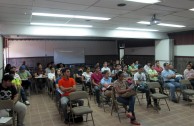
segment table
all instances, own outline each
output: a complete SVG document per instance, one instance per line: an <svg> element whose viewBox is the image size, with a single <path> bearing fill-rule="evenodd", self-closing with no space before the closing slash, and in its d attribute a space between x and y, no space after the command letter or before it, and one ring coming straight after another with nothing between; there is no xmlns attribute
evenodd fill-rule
<svg viewBox="0 0 194 126"><path fill-rule="evenodd" d="M37 83L38 85L37 80L40 79L46 79L46 84L48 81L48 80L47 76L40 76L33 78L35 79L35 83L34 87L35 85L35 90L38 95ZM41 82L41 84L42 84L42 83Z"/></svg>

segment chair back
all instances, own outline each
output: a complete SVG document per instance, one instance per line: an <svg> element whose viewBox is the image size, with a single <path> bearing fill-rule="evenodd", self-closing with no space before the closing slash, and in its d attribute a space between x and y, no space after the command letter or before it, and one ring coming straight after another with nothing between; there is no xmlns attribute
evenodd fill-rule
<svg viewBox="0 0 194 126"><path fill-rule="evenodd" d="M0 100L0 110L3 109L13 109L14 105L14 104L13 100Z"/></svg>
<svg viewBox="0 0 194 126"><path fill-rule="evenodd" d="M184 85L188 88L193 88L189 80L187 80L184 79L179 81L182 85Z"/></svg>
<svg viewBox="0 0 194 126"><path fill-rule="evenodd" d="M70 92L69 99L72 100L84 99L88 99L88 95L87 92L83 91L76 91L71 93Z"/></svg>
<svg viewBox="0 0 194 126"><path fill-rule="evenodd" d="M161 84L160 86L159 82L148 82L147 85L150 89L161 88Z"/></svg>

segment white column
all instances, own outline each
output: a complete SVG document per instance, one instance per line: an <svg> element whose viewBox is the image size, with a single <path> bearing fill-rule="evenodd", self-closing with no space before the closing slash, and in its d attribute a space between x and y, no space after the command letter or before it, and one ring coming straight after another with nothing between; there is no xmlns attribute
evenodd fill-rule
<svg viewBox="0 0 194 126"><path fill-rule="evenodd" d="M3 56L3 39L1 35L0 38L0 83L2 81L3 71L4 67L3 69L3 62L4 64L3 58L4 54Z"/></svg>
<svg viewBox="0 0 194 126"><path fill-rule="evenodd" d="M163 63L167 62L173 64L174 64L174 41L171 39L165 39L161 40L156 40L155 43L155 60L159 60L160 61L160 65L163 66Z"/></svg>

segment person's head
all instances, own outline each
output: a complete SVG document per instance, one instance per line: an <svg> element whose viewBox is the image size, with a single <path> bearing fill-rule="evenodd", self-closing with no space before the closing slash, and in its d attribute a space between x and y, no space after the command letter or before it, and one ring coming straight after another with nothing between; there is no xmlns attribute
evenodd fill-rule
<svg viewBox="0 0 194 126"><path fill-rule="evenodd" d="M143 66L139 64L138 67L138 72L140 72L140 73L144 71L144 67Z"/></svg>
<svg viewBox="0 0 194 126"><path fill-rule="evenodd" d="M166 70L169 70L169 63L164 63L163 65Z"/></svg>
<svg viewBox="0 0 194 126"><path fill-rule="evenodd" d="M155 62L156 66L160 66L160 64L158 60L156 61Z"/></svg>
<svg viewBox="0 0 194 126"><path fill-rule="evenodd" d="M120 64L116 64L116 65L115 69L118 70L122 69L121 68L121 65Z"/></svg>
<svg viewBox="0 0 194 126"><path fill-rule="evenodd" d="M25 72L26 68L26 67L22 65L20 68L21 73L22 72Z"/></svg>
<svg viewBox="0 0 194 126"><path fill-rule="evenodd" d="M187 67L186 67L189 71L192 67L191 64L187 64Z"/></svg>
<svg viewBox="0 0 194 126"><path fill-rule="evenodd" d="M70 73L70 69L69 68L65 68L61 70L64 77L69 78L71 74Z"/></svg>
<svg viewBox="0 0 194 126"><path fill-rule="evenodd" d="M95 64L98 66L100 66L100 63L98 62Z"/></svg>
<svg viewBox="0 0 194 126"><path fill-rule="evenodd" d="M6 73L7 72L10 71L11 67L11 64L7 64L5 68Z"/></svg>
<svg viewBox="0 0 194 126"><path fill-rule="evenodd" d="M55 68L53 67L51 67L51 73L55 73Z"/></svg>
<svg viewBox="0 0 194 126"><path fill-rule="evenodd" d="M106 69L103 73L105 78L108 78L109 76L109 71L107 70Z"/></svg>
<svg viewBox="0 0 194 126"><path fill-rule="evenodd" d="M58 69L56 73L57 75L61 75L61 69Z"/></svg>
<svg viewBox="0 0 194 126"><path fill-rule="evenodd" d="M16 67L14 66L12 66L10 70L10 71L14 71L16 74Z"/></svg>
<svg viewBox="0 0 194 126"><path fill-rule="evenodd" d="M60 68L64 68L64 64L60 63Z"/></svg>
<svg viewBox="0 0 194 126"><path fill-rule="evenodd" d="M95 72L100 72L100 68L97 64L94 68L95 68Z"/></svg>
<svg viewBox="0 0 194 126"><path fill-rule="evenodd" d="M47 68L51 68L52 64L51 66L51 63L48 63L47 66Z"/></svg>
<svg viewBox="0 0 194 126"><path fill-rule="evenodd" d="M135 64L139 64L139 61L137 60L136 59Z"/></svg>
<svg viewBox="0 0 194 126"><path fill-rule="evenodd" d="M153 64L151 64L150 67L153 71L155 67L155 65Z"/></svg>
<svg viewBox="0 0 194 126"><path fill-rule="evenodd" d="M169 69L173 70L174 68L175 67L171 64L169 64Z"/></svg>
<svg viewBox="0 0 194 126"><path fill-rule="evenodd" d="M90 67L86 67L86 72L90 73L88 72L90 72Z"/></svg>
<svg viewBox="0 0 194 126"><path fill-rule="evenodd" d="M150 67L151 63L149 62L145 63Z"/></svg>
<svg viewBox="0 0 194 126"><path fill-rule="evenodd" d="M132 67L135 65L134 62L132 63L131 64Z"/></svg>
<svg viewBox="0 0 194 126"><path fill-rule="evenodd" d="M129 66L125 65L124 64L123 71L127 71L128 67Z"/></svg>
<svg viewBox="0 0 194 126"><path fill-rule="evenodd" d="M13 84L11 83L14 78L12 75L4 75L2 79L3 84L5 87L9 87Z"/></svg>
<svg viewBox="0 0 194 126"><path fill-rule="evenodd" d="M22 65L26 65L26 63L27 62L23 61Z"/></svg>
<svg viewBox="0 0 194 126"><path fill-rule="evenodd" d="M117 76L119 80L123 80L124 79L124 75L122 71L119 71L117 74Z"/></svg>
<svg viewBox="0 0 194 126"><path fill-rule="evenodd" d="M107 67L107 62L104 62L103 65L105 67Z"/></svg>
<svg viewBox="0 0 194 126"><path fill-rule="evenodd" d="M11 74L14 78L15 75L15 72L14 71L10 71L9 74L10 76Z"/></svg>
<svg viewBox="0 0 194 126"><path fill-rule="evenodd" d="M42 64L41 63L37 63L37 67L40 69L42 69Z"/></svg>

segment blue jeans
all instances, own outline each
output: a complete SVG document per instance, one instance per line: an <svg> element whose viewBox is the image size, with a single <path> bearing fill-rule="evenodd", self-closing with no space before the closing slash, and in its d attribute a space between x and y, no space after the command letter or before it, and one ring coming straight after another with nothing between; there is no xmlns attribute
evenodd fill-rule
<svg viewBox="0 0 194 126"><path fill-rule="evenodd" d="M21 97L23 102L27 101L27 98L24 90L21 86L20 93Z"/></svg>
<svg viewBox="0 0 194 126"><path fill-rule="evenodd" d="M181 86L181 84L177 82L173 81L169 82L168 82L164 84L164 87L170 88L170 92L171 100L175 100L176 99L175 92L176 88L185 89L185 87L183 86ZM185 97L185 95L182 96Z"/></svg>
<svg viewBox="0 0 194 126"><path fill-rule="evenodd" d="M136 120L135 114L134 111L135 100L135 96L130 96L129 98L119 97L121 96L117 97L117 101L125 105L129 106L128 111L129 112L131 112L132 113L134 118L130 120L132 121Z"/></svg>
<svg viewBox="0 0 194 126"><path fill-rule="evenodd" d="M100 103L100 88L101 90L100 86L94 86L95 93L96 97L96 101L99 105Z"/></svg>

